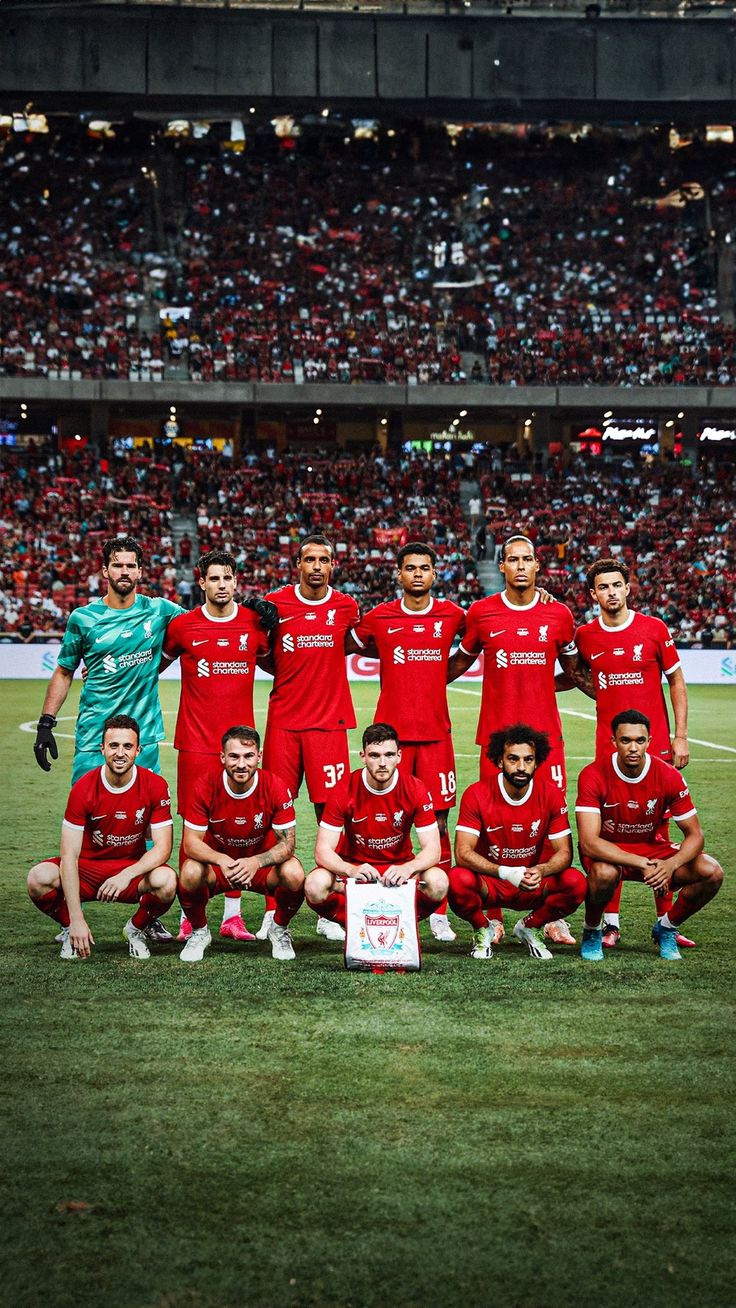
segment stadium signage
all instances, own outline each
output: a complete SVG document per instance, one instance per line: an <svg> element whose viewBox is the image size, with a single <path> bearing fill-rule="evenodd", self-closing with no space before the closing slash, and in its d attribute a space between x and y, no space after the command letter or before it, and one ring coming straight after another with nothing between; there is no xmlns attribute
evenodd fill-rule
<svg viewBox="0 0 736 1308"><path fill-rule="evenodd" d="M652 427L637 426L632 428L613 426L610 425L604 428L603 435L603 440L611 440L615 441L630 440L647 441L657 437L657 433L656 428Z"/></svg>
<svg viewBox="0 0 736 1308"><path fill-rule="evenodd" d="M699 436L700 441L707 441L711 442L728 441L736 440L736 430L732 429L724 429L707 426L702 430Z"/></svg>
<svg viewBox="0 0 736 1308"><path fill-rule="evenodd" d="M462 431L456 428L451 428L440 431L432 431L430 434L430 439L438 441L453 440L451 441L472 442L475 440L475 434L472 430Z"/></svg>

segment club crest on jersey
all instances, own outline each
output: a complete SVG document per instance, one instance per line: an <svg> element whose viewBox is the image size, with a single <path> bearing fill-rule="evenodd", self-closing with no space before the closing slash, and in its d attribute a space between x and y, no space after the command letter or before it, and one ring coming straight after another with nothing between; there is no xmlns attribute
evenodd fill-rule
<svg viewBox="0 0 736 1308"><path fill-rule="evenodd" d="M440 621L435 621L434 626L433 634L434 638L440 638L442 634L442 628L443 624L441 619Z"/></svg>
<svg viewBox="0 0 736 1308"><path fill-rule="evenodd" d="M152 631L153 623L151 619L148 619L144 621L143 627L144 633L145 638L150 639L152 636Z"/></svg>
<svg viewBox="0 0 736 1308"><path fill-rule="evenodd" d="M541 823L541 819L535 819L531 824L530 833L530 837L535 838L538 834Z"/></svg>
<svg viewBox="0 0 736 1308"><path fill-rule="evenodd" d="M634 645L632 660L635 662L641 662L643 659L643 643Z"/></svg>
<svg viewBox="0 0 736 1308"><path fill-rule="evenodd" d="M135 824L139 825L143 823L145 815L145 807L141 807L136 809L135 816Z"/></svg>
<svg viewBox="0 0 736 1308"><path fill-rule="evenodd" d="M656 799L651 799L647 801L646 810L647 815L652 815L656 809L657 803Z"/></svg>
<svg viewBox="0 0 736 1308"><path fill-rule="evenodd" d="M253 821L254 829L262 829L263 825L264 817L264 813L259 811L254 817Z"/></svg>
<svg viewBox="0 0 736 1308"><path fill-rule="evenodd" d="M393 823L395 827L400 827L403 821L404 817L404 809L393 812Z"/></svg>
<svg viewBox="0 0 736 1308"><path fill-rule="evenodd" d="M539 641L542 643L546 643L548 640L548 624L540 626L539 631Z"/></svg>
<svg viewBox="0 0 736 1308"><path fill-rule="evenodd" d="M242 651L247 650L248 642L248 633L240 634L239 641L239 649Z"/></svg>
<svg viewBox="0 0 736 1308"><path fill-rule="evenodd" d="M336 609L331 609L327 611L326 624L328 626L335 626Z"/></svg>

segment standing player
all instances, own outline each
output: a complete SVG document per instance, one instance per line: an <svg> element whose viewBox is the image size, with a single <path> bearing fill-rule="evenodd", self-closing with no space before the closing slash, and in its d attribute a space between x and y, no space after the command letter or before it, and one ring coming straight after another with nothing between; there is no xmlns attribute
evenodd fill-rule
<svg viewBox="0 0 736 1308"><path fill-rule="evenodd" d="M481 707L476 741L481 747L480 780L485 780L497 772L487 753L491 735L511 723L523 721L547 735L551 749L543 771L564 797L566 786L564 746L555 688L555 662L559 658L564 670L577 653L573 641L574 622L569 608L555 600L544 603L534 584L540 568L532 541L517 534L502 544L499 566L505 580L505 590L474 602L468 611L465 634L458 651L450 659L448 680L453 680L473 665L481 651L484 655ZM545 935L555 943L575 944L574 939L564 919L545 924ZM498 911L493 912L495 944L503 937L503 928Z"/></svg>
<svg viewBox="0 0 736 1308"><path fill-rule="evenodd" d="M720 865L703 851L703 833L686 782L672 765L647 752L651 740L649 719L635 708L619 712L611 722L613 753L609 758L589 764L580 774L576 807L580 848L588 878L582 957L588 961L600 961L604 958L600 921L605 904L621 879L642 881L658 894L676 886L680 890L672 908L653 924L652 934L664 960L680 960L676 937L680 925L716 895L724 878ZM663 820L670 812L685 836L679 847L670 843L662 833Z"/></svg>
<svg viewBox="0 0 736 1308"><path fill-rule="evenodd" d="M104 542L102 575L107 585L106 595L74 610L69 616L56 667L49 681L34 745L35 760L45 772L51 769L49 758L58 759L58 748L53 734L58 714L67 697L76 669L83 660L88 672L80 696L75 733L75 750L72 775L73 783L98 764L102 724L111 716L134 711L140 725L142 766L160 773L159 743L165 736L158 692L158 680L163 642L169 622L184 610L168 599L139 595L137 589L142 576L142 549L133 536L110 538ZM172 938L162 923L152 920L148 933L161 943Z"/></svg>
<svg viewBox="0 0 736 1308"><path fill-rule="evenodd" d="M586 878L572 866L572 843L565 795L539 772L550 752L546 735L520 723L492 733L487 754L499 772L470 786L463 794L455 837L456 865L451 871L449 898L454 911L471 923L474 929L472 958L489 960L493 955L493 929L487 912L501 908L525 910L526 916L515 923L513 934L539 960L553 957L544 944L543 927L575 911L585 896Z"/></svg>
<svg viewBox="0 0 736 1308"><path fill-rule="evenodd" d="M433 598L431 592L436 579L437 553L427 544L414 541L402 546L397 555L397 578L402 591L401 598L378 605L366 614L349 640L348 649L376 655L380 662L381 689L373 720L395 724L401 743L402 771L419 777L433 796L441 843L440 865L448 874L452 860L447 825L449 810L456 802L456 771L447 698L447 665L455 638L464 627L466 613L450 600ZM456 937L447 919L445 906L429 918L432 934L441 941L453 941Z"/></svg>
<svg viewBox="0 0 736 1308"><path fill-rule="evenodd" d="M150 923L169 908L176 893L176 874L167 862L173 845L169 790L165 779L136 763L141 754L138 723L127 715L113 715L105 722L101 733L103 765L88 771L72 786L63 820L60 857L45 860L32 869L28 878L28 891L35 905L62 926L61 958L89 957L94 940L82 910L82 903L94 900L139 905L122 930L132 958L150 958L147 936ZM146 850L146 835L150 829L152 847Z"/></svg>
<svg viewBox="0 0 736 1308"><path fill-rule="evenodd" d="M628 609L629 570L626 564L613 558L600 558L587 570L586 578L591 598L599 604L600 616L577 629L574 637L580 658L568 670L568 676L596 702L596 762L611 757L610 721L624 707L646 712L652 724L650 753L682 770L689 760L687 733L688 700L686 684L672 636L663 621ZM608 948L617 945L620 938L620 902L622 885L620 881L604 914L603 945ZM667 708L662 685L662 676L667 677L675 722L674 737L671 744ZM662 917L672 905L672 896L668 893L664 896L655 896L658 916ZM679 932L678 945L691 947L694 942Z"/></svg>
<svg viewBox="0 0 736 1308"><path fill-rule="evenodd" d="M345 927L345 880L352 878L362 882L382 881L386 885L401 885L413 878L420 880L417 901L419 918L428 917L447 895L448 878L439 866L440 840L432 800L427 789L417 778L399 770L402 756L396 729L388 724L375 723L363 732L361 757L364 767L351 773L347 783L331 795L320 822L315 851L316 867L307 877L305 887L307 901L314 910ZM421 850L414 855L411 839L412 826L416 828Z"/></svg>
<svg viewBox="0 0 736 1308"><path fill-rule="evenodd" d="M177 756L177 806L180 816L186 812L197 780L210 769L221 774L222 735L234 721L254 727L253 691L256 663L266 655L270 646L264 624L276 619L276 609L260 599L245 605L234 600L238 566L234 557L225 551L211 551L198 559L199 586L205 600L202 606L174 618L167 631L162 653L166 662L181 658L181 694L174 739ZM244 924L240 910L240 891L229 887L225 893L225 908L219 935L242 941L255 940ZM192 927L183 917L179 939L186 939Z"/></svg>
<svg viewBox="0 0 736 1308"><path fill-rule="evenodd" d="M169 621L184 610L167 599L140 595L137 590L142 574L142 548L131 536L107 539L103 546L102 575L107 584L106 595L74 610L69 616L58 659L58 665L49 681L34 745L35 758L43 771L50 771L49 757L58 759L58 751L53 732L59 711L67 698L75 670L83 660L88 671L81 694L76 726L72 779L73 783L99 763L99 741L104 720L134 708L140 725L142 766L160 772L159 743L165 736L158 692L158 678L163 645Z"/></svg>
<svg viewBox="0 0 736 1308"><path fill-rule="evenodd" d="M345 644L348 633L357 625L359 615L356 600L333 589L329 582L335 565L334 549L326 536L308 534L299 544L296 563L298 582L267 595L279 613L272 654L274 681L270 696L264 747L265 766L280 775L296 798L303 777L318 820L332 792L350 772L347 730L356 724L346 669ZM321 919L316 929L330 939L342 939L344 934L329 921ZM273 910L269 904L267 914L258 933L259 939L267 936Z"/></svg>
<svg viewBox="0 0 736 1308"><path fill-rule="evenodd" d="M288 925L304 899L304 871L294 854L296 821L291 793L279 777L261 769L260 737L254 727L232 726L223 735L220 759L222 770L206 774L188 796L184 814L183 864L180 871L179 898L193 929L179 957L186 962L200 962L211 940L205 910L210 896L233 887L272 895L275 900L275 916L268 933L274 959L290 961L295 957Z"/></svg>

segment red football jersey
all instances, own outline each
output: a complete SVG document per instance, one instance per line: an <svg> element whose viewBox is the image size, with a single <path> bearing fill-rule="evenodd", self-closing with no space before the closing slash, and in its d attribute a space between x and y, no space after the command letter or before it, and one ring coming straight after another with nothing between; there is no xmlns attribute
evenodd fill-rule
<svg viewBox="0 0 736 1308"><path fill-rule="evenodd" d="M279 610L279 624L273 649L275 668L273 687L270 694L268 724L292 731L311 730L335 730L353 728L356 723L349 687L344 649L345 636L357 623L359 612L355 599L329 588L324 600L312 601L302 597L297 586L288 586L266 596Z"/></svg>
<svg viewBox="0 0 736 1308"><path fill-rule="evenodd" d="M320 825L331 830L343 830L344 834L338 847L339 855L348 861L358 863L400 864L410 861L414 855L411 837L412 828L425 829L436 825L433 801L426 787L412 775L403 776L397 768L388 791L377 791L369 783L365 769L358 769L351 773L348 786L331 796L326 805Z"/></svg>
<svg viewBox="0 0 736 1308"><path fill-rule="evenodd" d="M613 754L604 760L597 760L583 769L579 777L576 812L592 812L601 814L601 836L615 844L649 844L666 838L657 834L668 813L675 819L685 819L695 814L696 810L682 774L670 764L648 754L642 775L635 779L628 778L620 769L617 755Z"/></svg>
<svg viewBox="0 0 736 1308"><path fill-rule="evenodd" d="M403 742L420 742L440 740L452 733L447 701L447 663L455 637L464 624L465 612L449 600L430 598L429 606L420 613L406 609L403 598L378 605L366 614L353 634L359 644L365 646L372 642L376 647L380 663L381 689L373 721L392 724Z"/></svg>
<svg viewBox="0 0 736 1308"><path fill-rule="evenodd" d="M132 865L146 852L146 835L149 825L154 829L172 825L169 788L163 777L143 767L134 766L131 779L124 788L112 788L104 777L104 766L89 771L75 783L69 795L63 821L65 826L84 830L80 859L95 861L128 859Z"/></svg>
<svg viewBox="0 0 736 1308"><path fill-rule="evenodd" d="M611 752L611 719L622 710L637 709L651 719L652 740L648 750L655 756L671 762L670 728L662 680L663 673L671 673L681 665L674 641L665 623L659 619L632 611L625 624L617 627L606 626L600 617L578 628L575 634L575 641L581 656L590 667L596 692L596 758L609 757Z"/></svg>
<svg viewBox="0 0 736 1308"><path fill-rule="evenodd" d="M533 866L544 860L543 850L547 839L556 839L570 834L567 802L558 787L539 776L533 777L527 794L521 799L508 798L502 783L502 777L500 773L486 782L480 781L473 784L463 793L456 829L479 836L476 851L479 855L497 864L522 867Z"/></svg>
<svg viewBox="0 0 736 1308"><path fill-rule="evenodd" d="M278 841L274 833L295 826L296 820L291 792L284 782L272 772L258 769L246 794L236 794L231 788L227 774L224 770L206 775L197 785L184 818L184 826L202 833L207 832L206 841L211 847L229 855L234 859L252 856L272 847Z"/></svg>
<svg viewBox="0 0 736 1308"><path fill-rule="evenodd" d="M486 746L492 731L522 721L537 730L546 732L553 747L561 747L563 743L560 718L555 693L555 662L559 653L576 653L573 641L574 623L570 609L557 601L542 604L538 596L527 606L514 606L502 592L474 602L468 611L466 630L460 648L467 654L484 654L481 707L476 742Z"/></svg>
<svg viewBox="0 0 736 1308"><path fill-rule="evenodd" d="M181 689L174 741L175 748L190 752L220 755L222 734L230 727L237 725L254 726L253 693L256 659L268 651L268 638L256 615L249 609L236 605L233 614L226 618L211 617L203 606L174 618L167 630L163 651L169 659L181 658Z"/></svg>

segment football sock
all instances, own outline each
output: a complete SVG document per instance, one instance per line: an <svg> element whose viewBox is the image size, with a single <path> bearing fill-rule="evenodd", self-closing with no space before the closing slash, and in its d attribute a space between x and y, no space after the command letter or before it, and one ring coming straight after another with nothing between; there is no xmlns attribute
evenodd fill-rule
<svg viewBox="0 0 736 1308"><path fill-rule="evenodd" d="M609 900L605 906L604 914L606 921L610 920L610 915L614 915L618 916L620 908L621 899L623 884L623 880L620 880L613 891Z"/></svg>
<svg viewBox="0 0 736 1308"><path fill-rule="evenodd" d="M283 927L287 925L297 912L304 900L304 892L303 887L298 890L291 890L279 885L275 890L274 901L276 905L274 923Z"/></svg>
<svg viewBox="0 0 736 1308"><path fill-rule="evenodd" d="M488 918L485 911L479 889L479 879L476 873L468 869L458 866L451 869L450 876L449 902L455 913L468 922L477 930L488 925Z"/></svg>
<svg viewBox="0 0 736 1308"><path fill-rule="evenodd" d="M33 901L38 909L52 918L65 928L69 926L69 914L62 890L58 889L47 892L42 898Z"/></svg>
<svg viewBox="0 0 736 1308"><path fill-rule="evenodd" d="M265 907L264 912L271 912L275 911L276 907L276 901L273 895L268 892L265 896Z"/></svg>
<svg viewBox="0 0 736 1308"><path fill-rule="evenodd" d="M432 911L435 914L446 916L448 907L448 898L447 896L439 903L434 905Z"/></svg>
<svg viewBox="0 0 736 1308"><path fill-rule="evenodd" d="M306 900L310 907L319 916L336 922L344 928L346 923L346 908L345 895L332 891L325 900L319 904Z"/></svg>
<svg viewBox="0 0 736 1308"><path fill-rule="evenodd" d="M440 856L439 865L448 876L452 865L452 850L449 835L446 830L440 837ZM446 914L447 910L447 900L445 899L441 905L435 911Z"/></svg>
<svg viewBox="0 0 736 1308"><path fill-rule="evenodd" d="M150 892L145 892L141 898L139 906L131 919L133 926L139 929L145 929L154 920L166 912L169 905L164 905L156 895Z"/></svg>
<svg viewBox="0 0 736 1308"><path fill-rule="evenodd" d="M661 894L654 893L655 909L656 913L659 919L668 913L674 905L674 895L670 890Z"/></svg>
<svg viewBox="0 0 736 1308"><path fill-rule="evenodd" d="M222 918L223 923L233 918L241 916L241 892L232 890L225 892L224 899L223 915Z"/></svg>
<svg viewBox="0 0 736 1308"><path fill-rule="evenodd" d="M618 912L610 912L606 910L603 915L604 922L607 926L611 926L620 929L620 916Z"/></svg>
<svg viewBox="0 0 736 1308"><path fill-rule="evenodd" d="M199 929L207 925L206 908L210 896L208 887L205 883L195 890L185 890L179 882L177 892L184 916L188 919L193 929Z"/></svg>
<svg viewBox="0 0 736 1308"><path fill-rule="evenodd" d="M663 916L658 919L663 928L668 929L675 929L675 925L670 919L669 915L666 912Z"/></svg>

